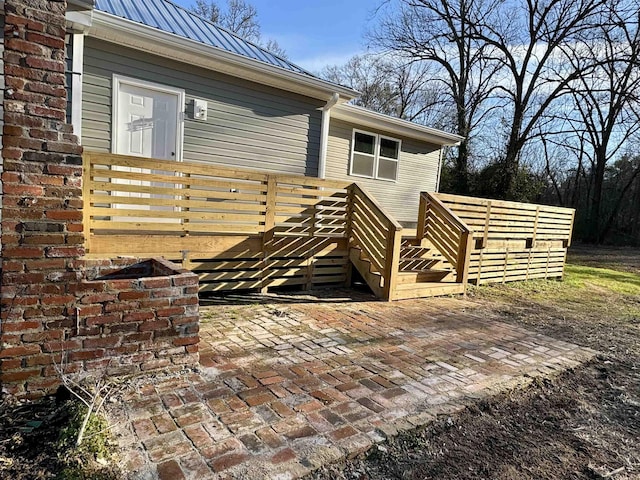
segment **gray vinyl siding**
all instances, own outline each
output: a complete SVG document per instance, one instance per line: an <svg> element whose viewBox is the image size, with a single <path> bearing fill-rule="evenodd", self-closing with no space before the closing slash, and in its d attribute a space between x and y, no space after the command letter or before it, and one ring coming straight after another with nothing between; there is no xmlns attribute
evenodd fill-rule
<svg viewBox="0 0 640 480"><path fill-rule="evenodd" d="M397 220L410 227L417 222L419 201L419 195L421 191L428 191L432 192L436 190L440 153L440 146L421 142L382 131L377 131L350 123L332 118L330 124L327 155L326 174L327 178L352 181L362 186L375 197L378 202ZM401 150L398 167L398 178L396 182L359 177L349 175L352 134L354 128L401 139Z"/></svg>
<svg viewBox="0 0 640 480"><path fill-rule="evenodd" d="M82 143L87 150L108 152L111 146L112 77L113 73L186 90L186 112L184 126L183 160L209 162L219 165L257 169L278 172L317 176L321 123L321 101L201 68L91 38L86 38L84 57ZM203 99L208 102L207 121L191 119L193 98Z"/></svg>

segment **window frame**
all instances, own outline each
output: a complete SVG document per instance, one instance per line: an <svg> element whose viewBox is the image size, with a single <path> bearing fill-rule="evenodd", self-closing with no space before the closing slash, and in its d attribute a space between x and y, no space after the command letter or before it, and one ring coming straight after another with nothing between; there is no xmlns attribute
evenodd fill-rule
<svg viewBox="0 0 640 480"><path fill-rule="evenodd" d="M350 153L349 175L352 176L371 179L397 183L398 181L400 155L402 150L402 141L401 139L360 129L354 128L352 134ZM353 172L354 156L355 153L373 157L373 176L364 175ZM374 151L373 155L367 153L354 151L356 143L355 138L357 133L367 135L374 138ZM386 178L378 176L379 164L381 159L388 161L396 161L396 172L395 179ZM383 139L393 141L398 144L398 158L396 159L381 156L381 140Z"/></svg>

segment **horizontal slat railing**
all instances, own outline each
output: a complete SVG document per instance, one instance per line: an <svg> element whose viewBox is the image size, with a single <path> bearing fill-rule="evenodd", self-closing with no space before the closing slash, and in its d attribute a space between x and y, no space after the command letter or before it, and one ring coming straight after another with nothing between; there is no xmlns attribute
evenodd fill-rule
<svg viewBox="0 0 640 480"><path fill-rule="evenodd" d="M236 169L229 169L189 162L181 162L88 152L84 154L85 225L90 235L119 234L147 234L161 232L165 235L186 235L216 232L243 234L258 234L264 230L266 204L266 174Z"/></svg>
<svg viewBox="0 0 640 480"><path fill-rule="evenodd" d="M399 273L399 265L402 235L402 226L377 203L372 196L361 187L353 183L350 187L350 200L349 239L350 245L360 248L367 257L374 270L382 276L383 282L383 295L385 300L390 300L393 296L397 282L397 277Z"/></svg>
<svg viewBox="0 0 640 480"><path fill-rule="evenodd" d="M563 276L566 251L571 242L575 210L568 208L437 193L435 197L452 212L474 230L473 236L475 241L471 254L469 279L475 283L502 282L535 278L550 278Z"/></svg>
<svg viewBox="0 0 640 480"><path fill-rule="evenodd" d="M438 193L436 197L474 230L474 237L481 239L482 246L501 245L509 239L528 239L534 244L539 241L555 241L570 245L575 210L568 208L508 201L478 198Z"/></svg>
<svg viewBox="0 0 640 480"><path fill-rule="evenodd" d="M299 176L270 174L189 162L181 162L88 152L84 156L85 224L90 234L128 233L148 234L156 232L179 235L215 233L268 234L272 237L283 236L346 237L348 183L322 180Z"/></svg>
<svg viewBox="0 0 640 480"><path fill-rule="evenodd" d="M83 170L84 224L88 255L156 255L182 262L184 266L201 274L201 291L213 291L293 285L307 286L344 284L348 277L347 225L350 183L224 167L196 162L179 162L101 153L85 152Z"/></svg>
<svg viewBox="0 0 640 480"><path fill-rule="evenodd" d="M472 237L473 233L470 227L436 197L430 193L422 192L420 198L420 204L417 231L417 240L427 239L443 257L452 265L456 272L456 282L467 284Z"/></svg>

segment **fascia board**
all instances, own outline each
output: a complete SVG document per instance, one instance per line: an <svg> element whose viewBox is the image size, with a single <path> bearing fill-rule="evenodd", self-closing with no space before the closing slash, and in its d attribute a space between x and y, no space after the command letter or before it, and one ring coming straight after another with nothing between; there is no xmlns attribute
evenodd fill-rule
<svg viewBox="0 0 640 480"><path fill-rule="evenodd" d="M433 144L444 146L454 146L459 144L464 138L464 137L414 123L372 111L364 108L341 104L336 106L332 111L331 117L352 123L356 125L389 132L397 135L424 141Z"/></svg>

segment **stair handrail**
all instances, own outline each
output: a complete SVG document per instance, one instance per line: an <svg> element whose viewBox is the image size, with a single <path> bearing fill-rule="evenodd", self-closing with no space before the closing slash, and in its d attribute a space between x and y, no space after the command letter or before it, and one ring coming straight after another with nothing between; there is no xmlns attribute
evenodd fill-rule
<svg viewBox="0 0 640 480"><path fill-rule="evenodd" d="M416 232L417 240L420 241L424 238L430 241L452 265L456 271L456 282L466 284L468 280L468 273L471 253L472 249L473 231L466 223L445 205L442 201L432 194L428 192L421 192L418 223ZM459 232L459 236L455 245L448 245L451 251L455 252L455 255L448 251L444 248L438 249L438 244L442 245L442 239L435 237L434 232L430 231L428 216L430 210L437 214L441 220L446 222L449 227Z"/></svg>
<svg viewBox="0 0 640 480"><path fill-rule="evenodd" d="M383 296L385 300L391 300L397 284L397 279L399 272L402 233L402 225L394 219L392 215L385 210L365 188L360 185L353 183L349 188L351 206L348 224L349 245L359 247L371 259L372 263L383 277ZM378 259L367 243L357 238L365 232L357 232L359 226L353 213L359 198L366 199L366 205L359 208L366 207L374 216L368 220L374 222L376 218L384 231L379 232L378 243L384 246L383 259ZM377 233L370 230L369 233Z"/></svg>

